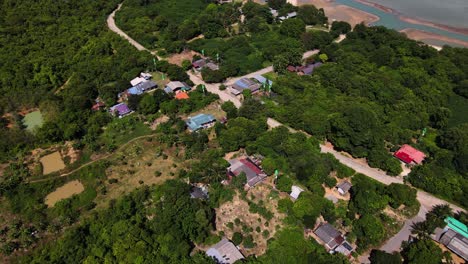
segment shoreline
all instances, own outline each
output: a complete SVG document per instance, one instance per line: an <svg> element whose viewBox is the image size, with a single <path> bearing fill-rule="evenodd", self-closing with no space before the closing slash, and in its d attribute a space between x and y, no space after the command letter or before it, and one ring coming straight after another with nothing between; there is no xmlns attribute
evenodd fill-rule
<svg viewBox="0 0 468 264"><path fill-rule="evenodd" d="M350 6L337 3L333 0L288 0L288 2L292 4L297 6L302 5L313 5L319 8L323 8L327 17L328 17L330 22L335 21L345 21L349 23L352 27L363 22L367 25L374 23L380 20L380 17L378 16L364 11Z"/></svg>
<svg viewBox="0 0 468 264"><path fill-rule="evenodd" d="M337 3L335 0L289 0L289 2L295 5L313 5L319 8L323 8L328 18L330 23L335 20L338 21L346 21L353 27L357 24L363 22L367 25L377 22L381 18L378 16L370 13L353 7ZM457 44L468 48L468 42L454 38L453 38L409 27L398 31L406 34L408 38L418 41L421 41L436 48L440 48L441 44L432 45L430 40L440 41L445 42L449 45ZM403 15L392 9L370 2L372 0L355 0L355 1L372 6L386 12L398 16L400 19ZM421 24L413 21L407 23ZM439 28L443 30L450 31L445 28ZM466 29L466 33L468 33L468 29ZM432 27L432 25L426 25ZM460 33L459 31L454 33Z"/></svg>
<svg viewBox="0 0 468 264"><path fill-rule="evenodd" d="M353 0L365 5L373 7L378 9L384 12L392 14L397 16L401 21L413 24L421 25L435 28L459 34L468 35L468 28L463 28L437 23L422 18L416 17L411 17L407 16L396 10L368 0Z"/></svg>
<svg viewBox="0 0 468 264"><path fill-rule="evenodd" d="M430 42L430 40L436 40L450 43L466 47L468 47L468 42L456 39L451 38L441 35L421 30L417 29L410 28L406 28L406 29L401 30L398 32L404 33L407 37L415 40L424 42L425 41ZM435 45L427 44L436 48L440 48L440 46L439 45Z"/></svg>

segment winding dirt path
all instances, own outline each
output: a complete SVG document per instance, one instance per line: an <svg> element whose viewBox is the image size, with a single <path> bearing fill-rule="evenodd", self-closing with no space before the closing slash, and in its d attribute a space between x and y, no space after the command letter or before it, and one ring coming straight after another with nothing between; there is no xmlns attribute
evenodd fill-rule
<svg viewBox="0 0 468 264"><path fill-rule="evenodd" d="M130 44L140 51L147 51L158 58L158 60L162 60L161 59L158 55L157 57L156 51L151 51L146 48L138 42L129 36L116 25L115 20L115 15L121 8L123 4L124 3L120 3L116 9L108 16L107 21L108 28L112 31L116 33L127 40Z"/></svg>

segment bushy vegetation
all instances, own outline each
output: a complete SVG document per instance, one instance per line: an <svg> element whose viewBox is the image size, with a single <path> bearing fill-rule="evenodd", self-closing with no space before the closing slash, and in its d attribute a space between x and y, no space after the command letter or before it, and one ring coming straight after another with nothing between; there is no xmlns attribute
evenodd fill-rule
<svg viewBox="0 0 468 264"><path fill-rule="evenodd" d="M464 124L448 128L448 122L450 117L449 100L454 95L452 90L467 78L466 49L445 47L440 53L429 47L408 39L397 32L380 27L368 28L359 24L342 43L327 45L320 50L332 61L315 70L313 77L300 77L287 74L278 78L272 90L279 95L275 100L280 104L271 108L272 114L278 119L298 129L304 130L319 138L326 138L332 142L337 149L344 150L356 157L366 157L371 166L381 168L393 176L401 173L400 162L391 156L390 150L394 150L402 144L410 143L415 139L420 139L415 146L428 154L425 164L414 169L408 180L416 186L466 205L467 183L465 165L466 158ZM422 128L432 128L438 136L436 140L421 137ZM455 53L459 53L460 57L456 58ZM342 28L336 24L335 28Z"/></svg>

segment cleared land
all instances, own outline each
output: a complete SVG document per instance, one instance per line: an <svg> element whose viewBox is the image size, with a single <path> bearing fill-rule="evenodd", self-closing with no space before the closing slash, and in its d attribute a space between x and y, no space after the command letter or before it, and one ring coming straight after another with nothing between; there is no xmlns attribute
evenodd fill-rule
<svg viewBox="0 0 468 264"><path fill-rule="evenodd" d="M62 186L58 188L53 192L46 196L45 200L45 204L49 207L53 207L55 204L61 200L69 198L76 194L78 194L84 191L84 187L82 183L78 180L74 180L74 181L69 182Z"/></svg>
<svg viewBox="0 0 468 264"><path fill-rule="evenodd" d="M36 128L39 128L43 123L43 119L42 115L40 111L36 111L26 114L23 120L24 125L26 126L28 131L32 131Z"/></svg>
<svg viewBox="0 0 468 264"><path fill-rule="evenodd" d="M43 174L46 175L53 172L59 171L65 168L65 165L59 152L57 151L53 153L45 156L40 159L41 164L42 162L43 168Z"/></svg>
<svg viewBox="0 0 468 264"><path fill-rule="evenodd" d="M272 192L271 187L265 184L261 184L249 190L244 198L238 193L232 201L222 204L216 211L216 230L225 232L226 237L231 238L235 232L241 233L244 237L244 241L247 236L252 235L253 241L256 245L252 248L247 248L244 243L239 246L244 255L261 255L265 253L267 248L267 240L272 237L283 225L284 214L277 211L279 196L278 192ZM252 213L250 209L249 203L255 203L273 214L270 220L257 213Z"/></svg>

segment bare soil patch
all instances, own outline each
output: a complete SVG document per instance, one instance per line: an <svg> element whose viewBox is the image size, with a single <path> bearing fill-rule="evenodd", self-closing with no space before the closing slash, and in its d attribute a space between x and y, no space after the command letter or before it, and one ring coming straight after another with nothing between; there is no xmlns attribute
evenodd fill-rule
<svg viewBox="0 0 468 264"><path fill-rule="evenodd" d="M42 163L43 167L43 174L46 175L53 172L59 171L65 168L65 164L59 152L57 151L52 153L41 158L40 161Z"/></svg>
<svg viewBox="0 0 468 264"><path fill-rule="evenodd" d="M246 248L243 243L240 245L241 251L245 256L252 255L261 255L265 253L267 248L267 240L272 237L283 225L283 221L285 215L277 211L278 197L270 196L271 190L268 185L261 184L247 191L246 200L242 199L239 193L234 197L232 201L222 204L216 211L216 227L217 231L223 231L226 237L231 238L235 232L243 233L244 238L251 234L256 245L254 248ZM263 200L263 206L268 210L273 213L272 219L268 220L257 213L251 213L249 210L249 205L247 201L258 204ZM268 234L264 236L264 232ZM245 229L251 229L248 231Z"/></svg>
<svg viewBox="0 0 468 264"><path fill-rule="evenodd" d="M182 62L185 60L193 61L192 60L192 59L194 55L199 55L200 57L200 54L194 51L190 50L186 50L181 53L178 54L174 54L168 57L167 60L169 63L179 65L177 66L182 66Z"/></svg>
<svg viewBox="0 0 468 264"><path fill-rule="evenodd" d="M49 207L53 207L58 201L69 198L76 194L78 194L84 191L84 187L82 183L78 180L74 180L74 181L69 182L62 186L58 188L53 192L47 195L45 199L45 204Z"/></svg>
<svg viewBox="0 0 468 264"><path fill-rule="evenodd" d="M163 146L155 139L150 140L146 139L142 139L131 144L121 151L115 154L112 160L112 165L107 170L108 180L102 185L106 192L100 192L96 200L98 207L105 207L110 200L115 199L143 185L149 185L160 184L169 179L174 178L177 174L179 169L185 168L185 162L177 156L182 156L183 149L178 149L174 147L168 149Z"/></svg>

